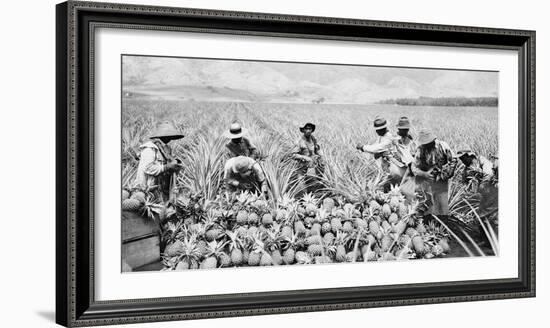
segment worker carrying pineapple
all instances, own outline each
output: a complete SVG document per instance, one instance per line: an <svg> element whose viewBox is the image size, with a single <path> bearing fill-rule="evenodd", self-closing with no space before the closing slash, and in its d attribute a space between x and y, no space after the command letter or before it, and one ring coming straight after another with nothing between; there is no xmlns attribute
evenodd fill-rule
<svg viewBox="0 0 550 328"><path fill-rule="evenodd" d="M386 118L376 117L373 124L374 129L378 137L375 143L367 145L359 144L356 147L358 150L372 154L377 161L379 167L385 175L379 186L381 188L386 192L390 190L392 185L400 185L403 176L406 170L406 164L400 160L397 152L396 143L396 138L388 131Z"/></svg>
<svg viewBox="0 0 550 328"><path fill-rule="evenodd" d="M411 166L413 173L415 176L419 191L427 198L427 207L424 213L425 215L432 214L441 217L445 217L449 215L449 205L448 201L449 183L449 179L453 176L457 161L451 149L447 143L438 139L430 132L426 130L422 130L419 134L418 139L418 148L416 152L414 160Z"/></svg>
<svg viewBox="0 0 550 328"><path fill-rule="evenodd" d="M480 202L478 215L482 217L496 212L498 208L498 164L497 159L494 155L492 161L481 155L475 153L469 145L462 145L457 152L457 156L463 165L462 172L462 182L468 185L469 190L480 194Z"/></svg>
<svg viewBox="0 0 550 328"><path fill-rule="evenodd" d="M245 131L239 123L236 122L231 124L230 128L226 135L230 140L226 145L227 153L230 158L232 157L243 156L250 157L254 159L259 159L259 153L257 149L251 142L248 138L244 137Z"/></svg>
<svg viewBox="0 0 550 328"><path fill-rule="evenodd" d="M224 180L227 191L233 193L239 191L248 191L253 192L260 191L262 195L267 196L267 184L264 172L258 162L249 157L243 156L239 156L228 159L224 168Z"/></svg>
<svg viewBox="0 0 550 328"><path fill-rule="evenodd" d="M169 144L171 141L180 139L184 137L172 123L168 122L160 123L157 128L151 135L149 140L140 146L140 156L135 185L140 189L149 192L158 193L162 200L165 201L171 200L174 196L175 178L176 173L182 168L182 164L172 156L172 150Z"/></svg>

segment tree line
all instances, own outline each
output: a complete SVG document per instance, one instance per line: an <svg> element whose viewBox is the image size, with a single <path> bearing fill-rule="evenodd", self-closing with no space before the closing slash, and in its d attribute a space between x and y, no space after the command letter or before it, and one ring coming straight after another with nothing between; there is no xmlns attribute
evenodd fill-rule
<svg viewBox="0 0 550 328"><path fill-rule="evenodd" d="M498 106L498 97L426 97L420 97L418 98L400 98L383 100L378 102L380 104L385 104L409 106L466 106L489 107L494 107Z"/></svg>

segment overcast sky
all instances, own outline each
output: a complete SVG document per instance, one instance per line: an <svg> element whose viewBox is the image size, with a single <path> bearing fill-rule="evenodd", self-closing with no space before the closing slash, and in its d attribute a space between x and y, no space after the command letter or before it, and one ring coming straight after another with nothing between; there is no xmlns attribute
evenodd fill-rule
<svg viewBox="0 0 550 328"><path fill-rule="evenodd" d="M272 97L278 97L282 95L293 96L297 99L310 99L322 96L331 102L354 103L367 103L390 98L415 97L423 96L432 97L482 97L498 95L498 72L445 70L420 68L381 67L269 62L199 59L123 56L123 80L125 88L138 88L142 91L151 88L161 89L182 86L221 88L228 90L240 90L244 92Z"/></svg>

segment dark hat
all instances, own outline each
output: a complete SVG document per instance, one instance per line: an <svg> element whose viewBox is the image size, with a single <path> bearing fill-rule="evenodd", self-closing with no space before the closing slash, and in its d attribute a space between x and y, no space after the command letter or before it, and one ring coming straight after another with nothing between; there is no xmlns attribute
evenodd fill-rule
<svg viewBox="0 0 550 328"><path fill-rule="evenodd" d="M170 122L164 122L160 124L159 124L157 128L152 134L149 138L154 138L169 137L173 139L180 139L184 137L184 135L177 129L175 125Z"/></svg>
<svg viewBox="0 0 550 328"><path fill-rule="evenodd" d="M310 123L306 123L305 125L299 128L300 132L304 132L305 129L308 128L312 130L312 132L315 131L316 126L314 125L316 124Z"/></svg>
<svg viewBox="0 0 550 328"><path fill-rule="evenodd" d="M459 157L459 158L465 155L475 155L475 154L470 146L466 144L462 144L458 150L457 153L457 157Z"/></svg>
<svg viewBox="0 0 550 328"><path fill-rule="evenodd" d="M427 130L421 130L418 137L418 142L420 146L425 145L430 143L434 141L436 138L432 133Z"/></svg>
<svg viewBox="0 0 550 328"><path fill-rule="evenodd" d="M229 139L237 139L243 137L243 135L245 132L245 131L241 126L239 123L235 122L236 123L232 123L228 132L226 135Z"/></svg>
<svg viewBox="0 0 550 328"><path fill-rule="evenodd" d="M408 118L409 117L404 116L402 117L400 117L398 122L397 127L399 129L410 129L410 122Z"/></svg>
<svg viewBox="0 0 550 328"><path fill-rule="evenodd" d="M380 130L386 128L387 128L387 123L385 119L380 117L376 117L374 121L374 129L376 130Z"/></svg>

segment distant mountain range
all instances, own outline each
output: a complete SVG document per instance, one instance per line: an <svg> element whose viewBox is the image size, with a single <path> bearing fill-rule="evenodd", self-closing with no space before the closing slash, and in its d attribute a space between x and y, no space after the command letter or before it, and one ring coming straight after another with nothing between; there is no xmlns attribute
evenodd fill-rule
<svg viewBox="0 0 550 328"><path fill-rule="evenodd" d="M265 62L150 57L124 56L123 61L123 94L128 97L144 96L195 101L229 101L254 102L368 104L388 99L427 97L496 97L498 93L498 73L492 72L458 71L378 67Z"/></svg>

